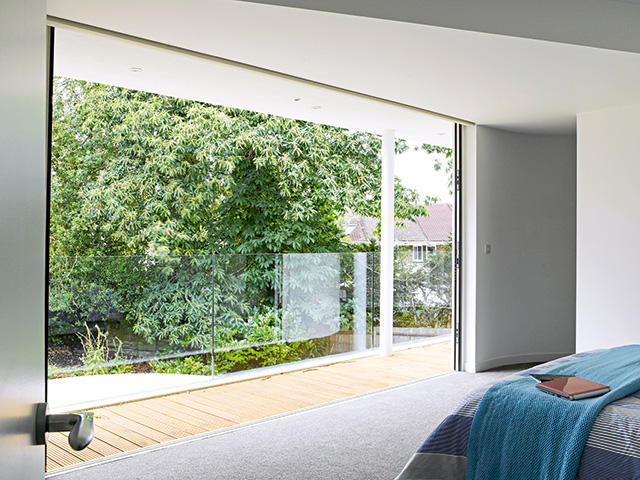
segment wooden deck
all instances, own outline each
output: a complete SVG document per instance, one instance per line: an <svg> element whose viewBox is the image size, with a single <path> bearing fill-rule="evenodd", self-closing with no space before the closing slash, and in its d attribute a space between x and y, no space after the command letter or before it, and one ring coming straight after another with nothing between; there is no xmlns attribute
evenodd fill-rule
<svg viewBox="0 0 640 480"><path fill-rule="evenodd" d="M232 426L400 384L443 373L451 369L451 342L400 351L388 357L375 356L251 380L93 409L95 413L95 436L90 446L78 453L70 448L65 434L59 433L50 434L47 450L47 471L115 454Z"/></svg>

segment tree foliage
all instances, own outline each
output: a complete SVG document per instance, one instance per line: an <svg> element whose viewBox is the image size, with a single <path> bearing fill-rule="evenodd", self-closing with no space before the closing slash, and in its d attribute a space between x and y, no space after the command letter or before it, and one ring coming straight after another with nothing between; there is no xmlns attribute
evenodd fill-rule
<svg viewBox="0 0 640 480"><path fill-rule="evenodd" d="M345 242L341 221L346 212L376 217L380 214L381 140L378 136L318 124L57 77L54 82L50 248L51 252L51 306L59 325L71 319L122 317L143 337L166 340L178 351L211 348L211 317L217 319L214 343L227 344L246 338L246 326L272 312L278 275L277 256L260 254L337 252L357 248ZM396 181L396 215L399 220L426 213L418 195ZM400 140L396 146L399 153L408 147ZM249 256L232 257L219 254L244 254Z"/></svg>
<svg viewBox="0 0 640 480"><path fill-rule="evenodd" d="M414 147L416 151L422 151L432 156L434 160L434 171L440 171L444 168L448 178L449 195L453 195L453 149L451 148L428 144L423 144L418 147Z"/></svg>
<svg viewBox="0 0 640 480"><path fill-rule="evenodd" d="M295 252L339 251L345 248L339 220L348 211L367 216L380 216L380 137L373 135L290 119L80 81L57 78L55 82L52 158L52 202L51 247L53 255L130 255ZM398 220L425 213L416 193L397 184L396 209ZM398 141L399 152L407 148L406 143Z"/></svg>

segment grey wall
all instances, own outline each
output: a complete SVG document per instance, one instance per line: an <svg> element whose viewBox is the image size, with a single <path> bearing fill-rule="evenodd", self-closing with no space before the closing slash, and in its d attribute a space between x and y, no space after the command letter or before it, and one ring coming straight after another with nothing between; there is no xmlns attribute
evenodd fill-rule
<svg viewBox="0 0 640 480"><path fill-rule="evenodd" d="M469 370L481 370L511 363L545 360L573 352L575 347L576 138L572 136L529 135L506 132L486 127L476 127L475 178L466 178L467 183L476 181L472 189L476 208L475 229L475 312L468 312L475 337L475 352L464 361ZM485 254L486 244L491 245L491 254Z"/></svg>
<svg viewBox="0 0 640 480"><path fill-rule="evenodd" d="M35 403L44 401L45 393L44 325L45 225L45 158L46 54L45 0L10 1L2 0L0 4L0 307L0 477L4 479L35 479L44 477L44 447L33 447L34 418L33 414Z"/></svg>

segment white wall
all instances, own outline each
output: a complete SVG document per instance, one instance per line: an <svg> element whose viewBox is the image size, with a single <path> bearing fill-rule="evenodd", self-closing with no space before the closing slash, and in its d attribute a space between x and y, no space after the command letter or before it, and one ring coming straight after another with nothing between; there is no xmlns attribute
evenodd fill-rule
<svg viewBox="0 0 640 480"><path fill-rule="evenodd" d="M631 343L640 343L640 316L639 299L640 257L638 253L640 228L640 105L582 114L578 118L578 166L577 183L578 187L577 288L577 350L604 348Z"/></svg>
<svg viewBox="0 0 640 480"><path fill-rule="evenodd" d="M543 361L573 352L575 345L575 297L576 139L572 136L557 136L516 134L485 127L476 127L476 145L475 158L468 156L465 161L476 161L475 170L468 164L463 178L466 210L465 226L475 228L475 239L467 232L467 249L475 247L475 252L468 252L463 262L466 273L475 277L475 309L469 305L474 299L468 299L464 316L466 337L475 339L473 350L466 344L465 370L478 371L502 365L524 362ZM470 208L475 199L476 216L473 220ZM491 245L491 254L484 254L486 244ZM467 278L464 285L474 280Z"/></svg>

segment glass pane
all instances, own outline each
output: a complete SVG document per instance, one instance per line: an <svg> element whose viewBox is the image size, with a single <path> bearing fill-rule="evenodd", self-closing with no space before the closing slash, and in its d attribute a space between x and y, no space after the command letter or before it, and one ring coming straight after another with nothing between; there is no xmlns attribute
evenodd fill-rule
<svg viewBox="0 0 640 480"><path fill-rule="evenodd" d="M441 245L440 250L426 251L420 262L415 260L415 249L399 247L395 252L394 267L394 343L401 343L422 341L432 337L450 335L451 331L452 266L452 253L449 245Z"/></svg>
<svg viewBox="0 0 640 480"><path fill-rule="evenodd" d="M283 290L282 297L283 319L283 339L289 341L326 337L340 330L340 254L325 253L323 254L287 254L283 256Z"/></svg>
<svg viewBox="0 0 640 480"><path fill-rule="evenodd" d="M214 347L216 352L271 343L282 340L278 309L277 288L280 276L281 255L214 255Z"/></svg>
<svg viewBox="0 0 640 480"><path fill-rule="evenodd" d="M214 261L214 371L219 374L238 371L371 348L373 341L371 323L377 307L371 293L378 284L371 269L374 259L368 253L324 253L322 254L216 255Z"/></svg>
<svg viewBox="0 0 640 480"><path fill-rule="evenodd" d="M131 256L127 257L55 257L50 259L49 325L49 375L54 377L72 374L142 373L163 372L163 366L155 360L198 354L199 371L187 373L206 374L211 371L210 355L212 332L212 260L210 256L162 257Z"/></svg>

